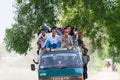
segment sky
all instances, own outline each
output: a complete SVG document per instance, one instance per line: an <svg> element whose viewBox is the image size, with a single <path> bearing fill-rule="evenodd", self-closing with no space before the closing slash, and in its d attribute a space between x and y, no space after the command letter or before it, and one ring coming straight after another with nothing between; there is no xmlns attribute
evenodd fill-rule
<svg viewBox="0 0 120 80"><path fill-rule="evenodd" d="M3 41L3 39L5 35L5 29L11 27L11 24L14 22L13 17L14 16L13 11L14 8L13 7L14 0L1 0L0 5L0 45Z"/></svg>

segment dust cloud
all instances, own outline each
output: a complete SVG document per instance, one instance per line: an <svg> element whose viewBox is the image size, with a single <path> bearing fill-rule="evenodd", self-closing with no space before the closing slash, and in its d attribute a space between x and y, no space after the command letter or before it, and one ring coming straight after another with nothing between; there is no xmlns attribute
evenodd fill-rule
<svg viewBox="0 0 120 80"><path fill-rule="evenodd" d="M32 59L38 57L33 53L29 53L29 54L25 56L26 55L19 55L14 53L16 52L9 53L6 51L4 46L2 45L0 45L0 80L37 80L38 77L37 70L33 72L34 71L31 71L30 65L32 62L33 64Z"/></svg>

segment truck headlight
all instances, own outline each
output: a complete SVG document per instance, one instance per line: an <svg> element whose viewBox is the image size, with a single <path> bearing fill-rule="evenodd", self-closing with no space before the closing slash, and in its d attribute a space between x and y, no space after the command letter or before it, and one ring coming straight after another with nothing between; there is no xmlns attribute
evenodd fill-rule
<svg viewBox="0 0 120 80"><path fill-rule="evenodd" d="M82 80L83 78L83 76L78 76L78 80Z"/></svg>
<svg viewBox="0 0 120 80"><path fill-rule="evenodd" d="M39 78L39 80L44 80L40 78Z"/></svg>

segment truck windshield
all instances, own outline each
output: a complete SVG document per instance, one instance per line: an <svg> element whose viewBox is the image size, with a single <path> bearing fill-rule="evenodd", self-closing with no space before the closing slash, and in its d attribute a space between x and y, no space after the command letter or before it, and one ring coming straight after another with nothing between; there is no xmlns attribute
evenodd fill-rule
<svg viewBox="0 0 120 80"><path fill-rule="evenodd" d="M59 69L68 68L74 68L81 67L80 64L80 58L78 54L76 53L48 53L50 54L46 53L48 54L43 54L41 57L39 67L39 69L57 69L61 68Z"/></svg>

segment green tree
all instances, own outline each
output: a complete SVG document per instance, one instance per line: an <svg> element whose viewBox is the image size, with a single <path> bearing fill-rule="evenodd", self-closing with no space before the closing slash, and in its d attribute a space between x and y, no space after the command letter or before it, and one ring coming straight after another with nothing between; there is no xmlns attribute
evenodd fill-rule
<svg viewBox="0 0 120 80"><path fill-rule="evenodd" d="M78 29L83 29L86 37L89 37L93 44L95 49L102 49L103 47L103 45L105 45L109 46L110 50L111 49L117 50L116 51L115 55L120 55L120 51L119 49L120 41L119 43L120 37L119 38L120 32L120 1L118 0L17 0L16 3L16 13L15 20L16 22L11 29L7 29L6 31L6 35L5 39L6 47L8 50L14 50L19 53L23 54L26 53L30 46L30 42L33 37L33 34L36 33L39 28L45 23L51 27L52 27L58 23L58 21L61 25L65 25L69 24L73 26L76 25ZM60 19L58 18L59 16L60 18Z"/></svg>
<svg viewBox="0 0 120 80"><path fill-rule="evenodd" d="M7 29L6 31L6 35L5 40L7 50L9 51L13 50L17 52L18 53L23 54L27 52L30 47L30 43L31 39L35 36L32 36L38 31L41 26L45 23L50 26L52 27L53 26L57 23L58 19L57 21L57 15L59 14L60 10L59 8L60 4L59 5L60 0L16 0L16 4L15 7L16 9L15 14L16 12L15 20L15 24L13 24L11 29Z"/></svg>

